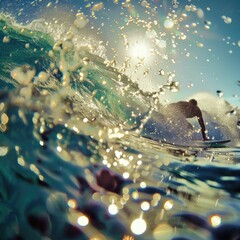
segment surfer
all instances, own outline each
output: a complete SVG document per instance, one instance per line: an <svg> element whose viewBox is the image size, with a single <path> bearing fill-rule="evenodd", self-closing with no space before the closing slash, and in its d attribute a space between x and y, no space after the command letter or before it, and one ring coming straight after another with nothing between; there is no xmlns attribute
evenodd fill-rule
<svg viewBox="0 0 240 240"><path fill-rule="evenodd" d="M182 121L182 119L191 118L197 117L199 125L200 125L201 129L202 136L203 140L208 140L206 136L205 130L205 125L203 120L202 113L200 109L197 104L197 101L194 99L192 99L187 102L188 101L181 101L174 103L169 104L167 107L168 115L171 115L172 117L173 118ZM187 123L188 127L192 129L193 128L191 124L187 121Z"/></svg>

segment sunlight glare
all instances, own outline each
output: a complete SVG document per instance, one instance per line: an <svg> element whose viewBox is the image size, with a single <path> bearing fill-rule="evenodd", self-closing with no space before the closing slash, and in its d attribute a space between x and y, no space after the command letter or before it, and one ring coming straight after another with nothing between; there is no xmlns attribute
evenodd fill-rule
<svg viewBox="0 0 240 240"><path fill-rule="evenodd" d="M147 43L143 42L135 42L130 49L130 55L134 60L139 59L145 59L149 58L150 54L149 47Z"/></svg>
<svg viewBox="0 0 240 240"><path fill-rule="evenodd" d="M145 220L141 218L138 218L134 220L131 225L131 229L134 234L139 235L143 234L146 230L147 229L147 225Z"/></svg>

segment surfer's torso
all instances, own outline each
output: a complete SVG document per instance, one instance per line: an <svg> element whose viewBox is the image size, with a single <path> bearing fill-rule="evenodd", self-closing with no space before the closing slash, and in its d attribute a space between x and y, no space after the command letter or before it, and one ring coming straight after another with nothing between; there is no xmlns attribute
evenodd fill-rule
<svg viewBox="0 0 240 240"><path fill-rule="evenodd" d="M196 117L201 117L201 111L198 106L195 106L191 104L189 104L189 102L180 101L176 103L172 103L167 106L168 113L177 117L191 118Z"/></svg>

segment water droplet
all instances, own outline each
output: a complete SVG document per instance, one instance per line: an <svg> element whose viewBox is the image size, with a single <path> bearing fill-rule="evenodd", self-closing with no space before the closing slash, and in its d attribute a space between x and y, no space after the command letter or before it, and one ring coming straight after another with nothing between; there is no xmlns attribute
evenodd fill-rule
<svg viewBox="0 0 240 240"><path fill-rule="evenodd" d="M174 81L170 83L169 86L171 92L178 92L179 90L179 83L175 81Z"/></svg>
<svg viewBox="0 0 240 240"><path fill-rule="evenodd" d="M167 29L169 29L173 27L174 25L174 21L171 19L166 19L164 22L164 27Z"/></svg>
<svg viewBox="0 0 240 240"><path fill-rule="evenodd" d="M156 39L156 44L159 48L163 49L161 48L166 48L167 44L166 41L161 39L161 40Z"/></svg>
<svg viewBox="0 0 240 240"><path fill-rule="evenodd" d="M164 207L165 210L171 210L173 207L173 201L171 200L169 200L165 202Z"/></svg>
<svg viewBox="0 0 240 240"><path fill-rule="evenodd" d="M67 203L69 207L74 209L75 207L76 209L77 204L75 199L69 199Z"/></svg>
<svg viewBox="0 0 240 240"><path fill-rule="evenodd" d="M141 188L146 188L147 186L145 182L141 182L140 185Z"/></svg>
<svg viewBox="0 0 240 240"><path fill-rule="evenodd" d="M46 7L50 7L52 4L52 2L49 2Z"/></svg>
<svg viewBox="0 0 240 240"><path fill-rule="evenodd" d="M189 5L185 5L185 10L188 12L192 11L191 10L191 6Z"/></svg>
<svg viewBox="0 0 240 240"><path fill-rule="evenodd" d="M126 179L128 179L130 175L129 174L128 172L124 172L123 174L123 178Z"/></svg>
<svg viewBox="0 0 240 240"><path fill-rule="evenodd" d="M177 0L173 0L172 3L174 8L178 8L179 1L178 3Z"/></svg>
<svg viewBox="0 0 240 240"><path fill-rule="evenodd" d="M144 211L148 211L150 208L150 206L149 202L147 202L145 201L141 203L141 209Z"/></svg>
<svg viewBox="0 0 240 240"><path fill-rule="evenodd" d="M223 96L223 92L220 90L218 90L216 91L218 96L221 97Z"/></svg>
<svg viewBox="0 0 240 240"><path fill-rule="evenodd" d="M164 76L165 74L164 70L162 68L160 71L159 69L159 74L160 76Z"/></svg>
<svg viewBox="0 0 240 240"><path fill-rule="evenodd" d="M0 146L0 156L5 156L8 152L8 147L4 146Z"/></svg>
<svg viewBox="0 0 240 240"><path fill-rule="evenodd" d="M5 113L4 112L1 116L1 120L2 124L6 125L8 123L9 119L8 115Z"/></svg>
<svg viewBox="0 0 240 240"><path fill-rule="evenodd" d="M111 215L116 215L118 212L118 206L117 208L116 204L113 203L109 205L108 210Z"/></svg>
<svg viewBox="0 0 240 240"><path fill-rule="evenodd" d="M232 23L232 19L230 17L222 16L222 18L226 24L231 24Z"/></svg>
<svg viewBox="0 0 240 240"><path fill-rule="evenodd" d="M19 82L17 83L24 85L28 85L31 81L35 75L35 69L34 69L28 65L25 65L21 67L16 67L11 73L11 77L17 81Z"/></svg>
<svg viewBox="0 0 240 240"><path fill-rule="evenodd" d="M237 128L240 129L240 120L238 120L237 123Z"/></svg>
<svg viewBox="0 0 240 240"><path fill-rule="evenodd" d="M93 12L101 10L101 9L105 7L104 6L103 2L102 2L95 4L92 8L92 10Z"/></svg>
<svg viewBox="0 0 240 240"><path fill-rule="evenodd" d="M202 9L198 8L200 9L197 9L197 15L199 18L203 18L204 17L204 13Z"/></svg>
<svg viewBox="0 0 240 240"><path fill-rule="evenodd" d="M203 43L198 42L197 45L200 49L201 48L204 46Z"/></svg>
<svg viewBox="0 0 240 240"><path fill-rule="evenodd" d="M228 114L230 115L234 115L238 112L237 111L233 109L234 110L229 111Z"/></svg>
<svg viewBox="0 0 240 240"><path fill-rule="evenodd" d="M147 8L151 6L150 5L146 0L143 0L141 3L142 6Z"/></svg>
<svg viewBox="0 0 240 240"><path fill-rule="evenodd" d="M9 43L10 41L10 37L6 36L5 35L2 42L5 43Z"/></svg>
<svg viewBox="0 0 240 240"><path fill-rule="evenodd" d="M74 24L77 28L81 29L85 27L88 23L89 21L83 13L79 13L77 14L76 15L76 20L75 18Z"/></svg>
<svg viewBox="0 0 240 240"><path fill-rule="evenodd" d="M88 65L90 60L88 59L90 58L84 57L82 60L82 61L84 65Z"/></svg>
<svg viewBox="0 0 240 240"><path fill-rule="evenodd" d="M21 156L19 157L18 157L17 161L20 166L25 166L25 161L23 157Z"/></svg>
<svg viewBox="0 0 240 240"><path fill-rule="evenodd" d="M221 217L217 215L214 215L210 217L210 222L213 228L214 227L218 227L221 223Z"/></svg>
<svg viewBox="0 0 240 240"><path fill-rule="evenodd" d="M49 76L48 73L47 73L43 71L41 71L38 76L38 80L41 82L43 82L47 81Z"/></svg>
<svg viewBox="0 0 240 240"><path fill-rule="evenodd" d="M85 216L83 215L79 217L77 221L80 226L87 226L89 222L89 219Z"/></svg>

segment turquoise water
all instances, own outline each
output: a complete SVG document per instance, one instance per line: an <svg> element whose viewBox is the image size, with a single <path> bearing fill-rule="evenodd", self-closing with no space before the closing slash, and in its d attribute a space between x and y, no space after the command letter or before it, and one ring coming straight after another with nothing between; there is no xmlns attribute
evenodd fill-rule
<svg viewBox="0 0 240 240"><path fill-rule="evenodd" d="M73 43L71 38L58 41L51 35L35 28L19 26L10 18L2 15L0 19L0 47L1 51L0 72L0 108L1 120L0 131L0 219L1 239L166 239L219 240L240 238L239 215L240 211L239 196L240 155L239 144L239 131L236 124L238 112L226 116L226 109L231 110L231 105L221 99L214 99L222 108L225 115L215 116L213 112L205 113L209 137L232 140L229 144L213 148L192 146L192 141L199 138L199 132L189 133L187 128L170 126L166 121L164 106L159 102L157 93L144 92L124 74L88 48L78 47ZM158 141L154 141L142 136L150 136ZM209 97L208 102L214 101Z"/></svg>

